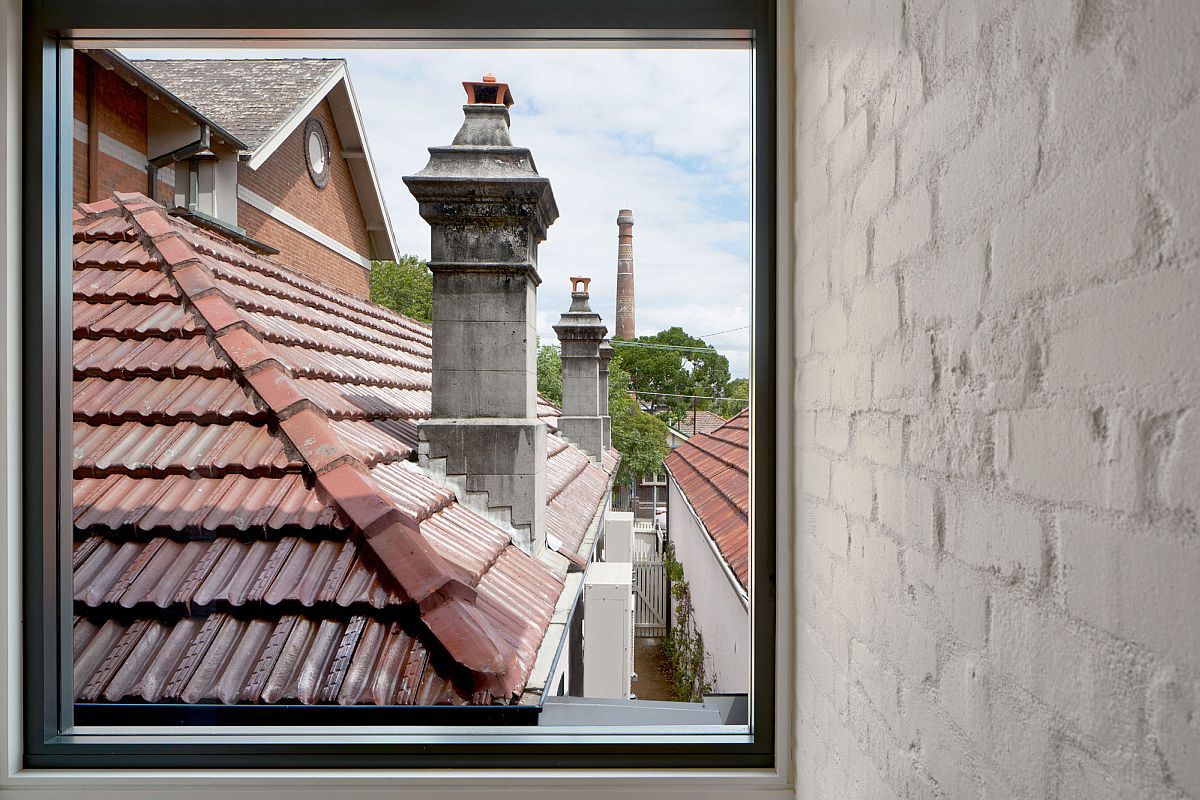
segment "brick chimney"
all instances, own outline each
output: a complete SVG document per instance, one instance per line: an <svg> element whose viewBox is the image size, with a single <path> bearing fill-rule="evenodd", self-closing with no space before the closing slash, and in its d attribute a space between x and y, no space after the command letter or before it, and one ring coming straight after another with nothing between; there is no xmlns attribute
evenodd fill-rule
<svg viewBox="0 0 1200 800"><path fill-rule="evenodd" d="M586 452L593 461L598 462L604 449L604 415L607 410L607 393L601 394L601 362L600 349L607 331L599 316L590 309L588 287L591 279L572 276L571 306L553 327L560 342L563 367L562 382L562 414L558 422L559 434ZM607 363L605 363L605 384L607 381Z"/></svg>
<svg viewBox="0 0 1200 800"><path fill-rule="evenodd" d="M620 339L631 340L635 337L633 240L633 211L623 208L618 214L617 221L619 231L618 242L616 321L615 335Z"/></svg>
<svg viewBox="0 0 1200 800"><path fill-rule="evenodd" d="M507 85L487 74L480 82L463 82L468 96L464 122L450 146L429 147L430 161L420 173L402 178L419 204L419 213L431 225L431 258L428 265L433 275L433 362L431 418L419 427L421 464L459 487L459 500L509 527L518 546L537 556L545 548L546 428L536 414L536 339L537 247L559 214L548 178L539 176L529 150L511 145L509 107L514 101Z"/></svg>
<svg viewBox="0 0 1200 800"><path fill-rule="evenodd" d="M603 427L603 448L606 452L611 449L611 419L608 402L609 392L609 365L613 356L613 348L609 340L605 339L601 344L599 350L600 405Z"/></svg>

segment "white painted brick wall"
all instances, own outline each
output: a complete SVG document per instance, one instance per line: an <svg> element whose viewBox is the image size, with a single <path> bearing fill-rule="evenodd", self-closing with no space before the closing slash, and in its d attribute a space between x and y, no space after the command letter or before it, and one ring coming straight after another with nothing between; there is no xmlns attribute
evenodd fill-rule
<svg viewBox="0 0 1200 800"><path fill-rule="evenodd" d="M800 798L1164 798L1200 800L1200 186L1200 2L1184 0L797 0L796 321L799 507L804 524L797 541L797 791Z"/></svg>

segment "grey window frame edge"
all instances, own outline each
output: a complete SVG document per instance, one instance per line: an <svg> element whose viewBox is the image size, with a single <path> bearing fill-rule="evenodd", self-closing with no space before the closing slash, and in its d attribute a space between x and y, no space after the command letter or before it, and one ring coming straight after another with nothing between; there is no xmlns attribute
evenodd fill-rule
<svg viewBox="0 0 1200 800"><path fill-rule="evenodd" d="M788 775L787 714L778 714L791 675L787 632L777 626L776 604L789 604L790 582L778 583L778 574L790 575L787 542L776 543L776 520L791 518L788 441L792 422L776 413L790 408L790 382L778 382L778 346L790 351L787 316L779 317L792 293L777 235L790 209L777 176L777 95L776 26L780 10L775 0L714 3L699 11L683 0L621 10L622 31L612 29L613 12L602 3L538 2L522 6L517 16L541 24L536 31L508 15L506 38L529 44L605 39L637 40L634 29L645 32L645 42L754 35L756 161L754 169L754 425L752 429L755 475L773 475L774 481L756 480L752 488L755 534L756 654L767 652L754 665L756 739L751 743L635 740L595 744L539 742L535 753L527 743L401 744L334 736L320 745L281 741L238 742L227 736L155 744L121 743L70 735L71 698L59 696L69 677L70 626L58 624L70 605L70 577L58 574L59 564L69 564L71 535L57 530L59 520L71 520L70 463L71 378L69 361L70 277L70 228L55 221L69 219L70 172L60 166L69 163L71 104L71 52L61 41L86 33L118 39L131 39L138 31L113 28L113 20L127 20L141 31L171 31L182 40L207 27L222 40L267 33L271 9L259 5L239 17L240 32L223 31L221 10L188 8L190 31L183 31L167 6L145 2L25 2L21 214L22 254L22 422L26 434L22 465L24 652L23 766L27 769L183 768L187 769L312 768L315 758L329 768L524 768L589 769L619 763L621 769L740 769L745 776ZM405 14L405 32L454 31L446 40L471 41L470 27L498 12L493 3L460 0L429 8L398 10L386 3L360 2L320 39L366 38L371 21L378 40L378 22ZM293 24L324 18L320 3L309 0L288 5ZM495 42L496 29L483 27L479 37Z"/></svg>

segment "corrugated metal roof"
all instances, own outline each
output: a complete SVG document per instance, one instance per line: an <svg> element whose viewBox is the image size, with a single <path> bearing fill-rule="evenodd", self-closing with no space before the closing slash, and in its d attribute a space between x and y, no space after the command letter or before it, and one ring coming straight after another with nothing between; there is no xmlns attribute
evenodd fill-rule
<svg viewBox="0 0 1200 800"><path fill-rule="evenodd" d="M709 434L698 434L673 451L664 462L672 477L695 511L701 523L715 542L720 552L744 588L748 588L749 568L749 534L748 525L749 503L749 435L750 413L748 408Z"/></svg>
<svg viewBox="0 0 1200 800"><path fill-rule="evenodd" d="M140 195L122 195L75 209L74 575L77 697L89 701L419 703L506 701L522 689L565 579L512 544L508 534L471 510L415 465L418 420L430 416L430 328L323 286L174 217ZM558 437L549 436L549 534L578 549L607 489L615 460L610 454L599 467ZM541 401L538 412L552 427L559 411Z"/></svg>

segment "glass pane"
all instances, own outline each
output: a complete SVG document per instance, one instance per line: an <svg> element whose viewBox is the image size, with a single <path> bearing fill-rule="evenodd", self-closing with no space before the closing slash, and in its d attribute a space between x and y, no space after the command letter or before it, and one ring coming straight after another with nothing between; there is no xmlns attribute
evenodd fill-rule
<svg viewBox="0 0 1200 800"><path fill-rule="evenodd" d="M149 50L75 53L74 476L74 689L79 723L141 724L167 706L173 721L245 721L280 709L312 711L306 722L333 721L333 709L375 709L362 721L617 726L745 726L750 682L749 442L751 293L751 53L747 50L607 50L215 51Z"/></svg>

